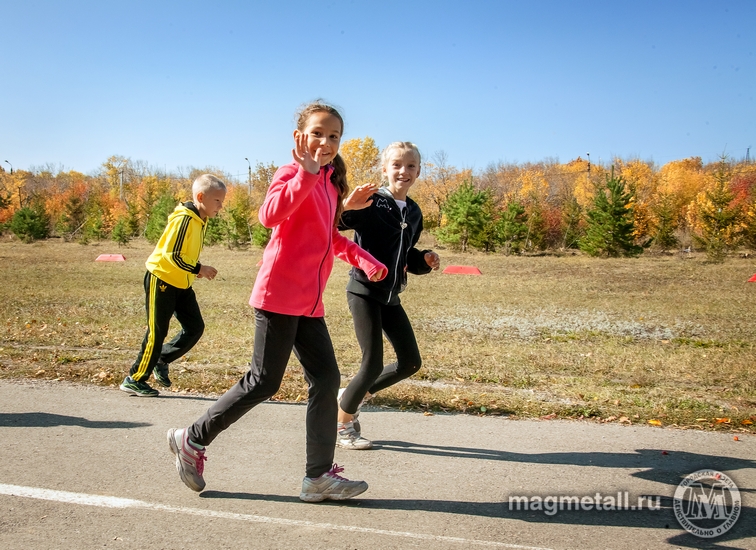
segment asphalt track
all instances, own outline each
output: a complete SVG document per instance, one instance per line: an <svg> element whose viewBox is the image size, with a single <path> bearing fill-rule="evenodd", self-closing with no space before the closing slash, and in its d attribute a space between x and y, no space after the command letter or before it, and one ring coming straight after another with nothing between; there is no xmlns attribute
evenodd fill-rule
<svg viewBox="0 0 756 550"><path fill-rule="evenodd" d="M181 484L165 439L167 428L186 426L205 410L213 399L168 393L156 399L129 397L118 390L50 382L0 382L0 548L21 549L141 548L364 549L404 548L625 549L660 548L755 548L756 437L741 434L736 442L731 434L564 421L523 421L455 415L432 415L367 408L361 417L364 433L377 443L373 451L336 450L336 462L346 467L344 476L369 482L368 492L346 503L305 504L298 499L304 465L304 405L267 402L259 406L221 435L208 450L205 492L196 494ZM672 510L673 494L683 476L704 468L722 471L738 485L743 507L735 527L716 539L702 539L687 533L679 525ZM587 510L519 510L508 502L511 496L542 497L565 495L592 498L617 495L629 505L660 501L659 509Z"/></svg>

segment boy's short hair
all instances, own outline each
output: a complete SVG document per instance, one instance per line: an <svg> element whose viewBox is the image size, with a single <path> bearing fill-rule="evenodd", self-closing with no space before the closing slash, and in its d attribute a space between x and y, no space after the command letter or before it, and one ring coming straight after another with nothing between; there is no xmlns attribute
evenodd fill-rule
<svg viewBox="0 0 756 550"><path fill-rule="evenodd" d="M192 186L192 193L195 197L199 192L205 193L210 190L221 190L226 191L226 185L221 179L211 174L203 174L195 179Z"/></svg>

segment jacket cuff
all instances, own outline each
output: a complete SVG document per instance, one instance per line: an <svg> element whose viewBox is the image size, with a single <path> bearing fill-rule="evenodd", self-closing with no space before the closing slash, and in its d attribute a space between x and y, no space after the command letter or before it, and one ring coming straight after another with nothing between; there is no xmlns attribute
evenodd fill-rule
<svg viewBox="0 0 756 550"><path fill-rule="evenodd" d="M382 280L388 275L388 271L385 265L380 262L376 260L376 264L370 263L366 265L361 265L360 267L367 276L369 280L372 280L372 277L377 273L379 269L383 269L383 277L378 280Z"/></svg>

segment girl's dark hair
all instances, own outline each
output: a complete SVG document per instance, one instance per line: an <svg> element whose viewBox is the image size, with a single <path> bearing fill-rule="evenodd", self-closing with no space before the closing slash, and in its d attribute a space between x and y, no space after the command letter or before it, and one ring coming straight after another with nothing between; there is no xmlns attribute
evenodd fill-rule
<svg viewBox="0 0 756 550"><path fill-rule="evenodd" d="M347 179L347 167L342 157L338 153L330 163L333 167L333 171L330 179L337 191L337 200L334 224L337 224L343 211L343 201L349 193L349 187ZM303 131L306 127L309 117L315 113L321 112L325 112L338 118L341 123L341 129L343 135L344 122L342 117L336 108L327 104L321 100L317 100L313 102L305 105L297 112L296 126L299 131Z"/></svg>

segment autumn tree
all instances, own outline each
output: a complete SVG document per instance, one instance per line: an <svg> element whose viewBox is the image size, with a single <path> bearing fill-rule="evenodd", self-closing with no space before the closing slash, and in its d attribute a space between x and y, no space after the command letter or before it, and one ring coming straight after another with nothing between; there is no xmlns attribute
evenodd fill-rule
<svg viewBox="0 0 756 550"><path fill-rule="evenodd" d="M638 159L627 160L615 159L614 164L618 175L624 179L627 188L632 194L634 198L633 210L634 220L634 235L637 242L646 241L653 232L653 198L657 192L658 182L658 173L651 162L645 162Z"/></svg>
<svg viewBox="0 0 756 550"><path fill-rule="evenodd" d="M238 185L234 186L229 185L224 208L221 212L221 217L225 220L226 242L230 249L251 242L253 224L251 198L247 190L243 187Z"/></svg>
<svg viewBox="0 0 756 550"><path fill-rule="evenodd" d="M587 213L587 227L585 236L579 241L579 248L590 256L607 256L611 257L626 256L636 256L643 252L643 247L636 245L634 241L633 196L626 188L624 180L621 176L616 176L612 170L611 176L606 177L605 189L599 188L595 194L592 208Z"/></svg>
<svg viewBox="0 0 756 550"><path fill-rule="evenodd" d="M259 208L263 202L268 189L278 168L273 162L266 164L258 162L252 172L251 179L251 204L253 211L255 217Z"/></svg>
<svg viewBox="0 0 756 550"><path fill-rule="evenodd" d="M63 210L58 220L56 230L67 239L71 239L83 226L86 220L86 205L85 203L87 191L85 184L81 184L73 187L63 194L64 201Z"/></svg>
<svg viewBox="0 0 756 550"><path fill-rule="evenodd" d="M342 143L339 148L339 153L345 162L347 169L348 180L351 188L368 183L380 184L381 176L379 167L380 161L380 152L374 141L370 136L363 138L356 138L348 140Z"/></svg>
<svg viewBox="0 0 756 550"><path fill-rule="evenodd" d="M470 170L461 171L453 166L449 165L446 153L441 151L433 155L432 162L424 162L420 176L410 192L413 198L419 205L423 213L425 226L432 226L441 227L444 208L449 197L465 182L473 178Z"/></svg>

